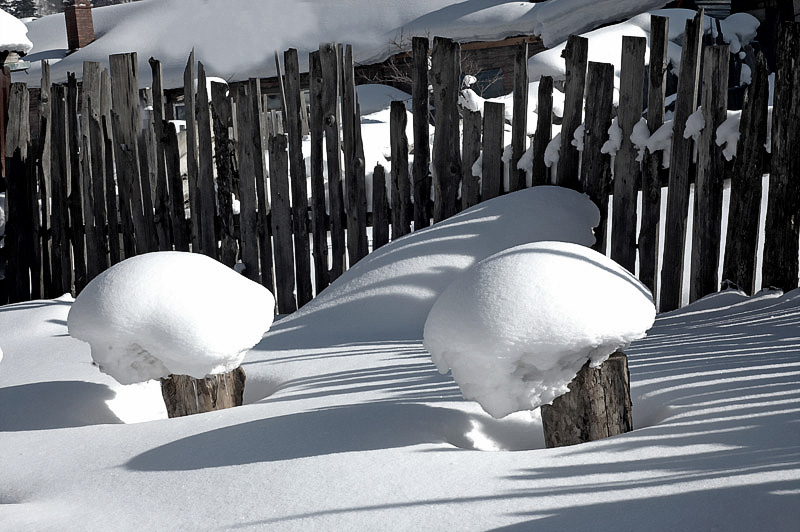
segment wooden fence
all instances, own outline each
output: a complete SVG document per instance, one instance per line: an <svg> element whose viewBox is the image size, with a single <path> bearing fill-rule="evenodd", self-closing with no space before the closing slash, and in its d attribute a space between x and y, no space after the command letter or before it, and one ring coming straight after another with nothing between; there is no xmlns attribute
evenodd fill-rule
<svg viewBox="0 0 800 532"><path fill-rule="evenodd" d="M503 105L487 102L483 115L459 109L459 45L448 39L434 38L428 72L429 40L414 37L412 66L413 164L409 169L405 105L397 102L391 108L391 169L374 168L371 218L366 209L365 168L351 47L326 44L310 55L310 179L305 175L297 51L284 52L284 114L264 112L258 80L207 89L204 67L190 56L185 73L188 196L190 217L186 217L178 140L175 124L165 121L161 63L151 59L153 86L139 93L136 53L110 56L110 72L96 63L84 64L82 91L71 74L66 84L51 84L46 64L43 68L37 142L31 142L26 85L11 86L7 152L8 216L5 243L6 273L3 299L12 302L79 292L96 275L126 257L156 250L189 250L211 256L230 266L241 261L244 275L274 291L281 314L301 307L370 251L367 228L371 225L373 250L398 237L444 219L476 203L526 186L525 176L516 166L526 149L527 55L524 43L518 52L508 190L503 189ZM715 44L702 46L701 16L687 22L675 110L669 174L660 169L660 154L645 153L640 164L629 136L643 115L652 134L663 122L668 19L653 16L649 70L645 70L645 38L624 37L617 121L624 135L614 161L602 151L613 116L613 66L587 62L587 39L571 35L565 51L567 70L560 164L552 176L543 159L551 135L552 79L542 77L530 180L534 186L551 183L584 191L602 210L596 247L633 272L638 256L639 276L652 290L660 289L661 311L680 306L685 240L692 238L691 300L718 290L723 179L731 178L731 202L722 277L751 293L755 290L756 235L763 171L770 174L762 285L789 290L797 286L800 177L798 126L800 119L800 32L795 22L780 27L769 167L765 167L767 118L767 72L763 60L757 60L743 112L735 162L727 165L713 136L727 109L728 46ZM696 108L700 94L706 126L697 142L683 137L686 121ZM668 185L664 254L657 275L661 186ZM686 235L690 182L695 182L694 232ZM583 152L577 152L570 141L578 125L584 124ZM429 149L429 108L435 108L435 136ZM471 171L483 146L482 181ZM609 201L614 206L609 243L605 239ZM637 235L637 191L641 191L641 227ZM240 212L235 216L231 198L239 198ZM322 178L326 159L328 182Z"/></svg>

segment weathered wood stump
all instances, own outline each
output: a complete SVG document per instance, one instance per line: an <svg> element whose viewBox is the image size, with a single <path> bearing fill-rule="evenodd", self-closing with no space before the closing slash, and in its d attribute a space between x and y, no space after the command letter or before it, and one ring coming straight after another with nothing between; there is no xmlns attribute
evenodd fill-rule
<svg viewBox="0 0 800 532"><path fill-rule="evenodd" d="M569 385L569 392L555 399L552 404L542 406L541 411L546 447L551 448L593 441L633 430L629 374L626 355L618 350L598 368L590 368L588 361Z"/></svg>
<svg viewBox="0 0 800 532"><path fill-rule="evenodd" d="M244 371L240 366L225 374L210 375L200 380L187 375L172 375L161 379L162 395L170 418L218 410L242 405L246 376Z"/></svg>

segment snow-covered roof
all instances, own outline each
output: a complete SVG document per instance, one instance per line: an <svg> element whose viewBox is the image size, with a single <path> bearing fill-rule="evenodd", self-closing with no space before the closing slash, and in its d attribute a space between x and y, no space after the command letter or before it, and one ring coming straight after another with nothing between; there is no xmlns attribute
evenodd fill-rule
<svg viewBox="0 0 800 532"><path fill-rule="evenodd" d="M0 9L0 52L14 52L26 54L34 47L31 41L27 36L28 28L24 23L2 9Z"/></svg>
<svg viewBox="0 0 800 532"><path fill-rule="evenodd" d="M307 53L318 48L320 42L336 41L353 45L356 62L366 64L377 62L410 45L410 36L444 36L462 41L497 40L513 35L540 34L546 46L556 45L572 33L584 32L604 23L623 19L662 5L665 0L600 0L588 3L583 0L551 0L541 3L500 0L370 0L307 0L303 2L231 0L142 0L142 1L93 9L96 41L67 56L64 14L56 14L33 21L27 26L36 45L30 61L50 59L53 80L64 79L68 70L80 74L84 60L106 62L109 54L137 51L138 55L140 84L149 85L150 70L147 60L152 56L162 61L167 88L181 86L183 72L189 52L194 48L197 60L202 61L208 74L234 80L275 75L274 53L295 47L300 53L301 69L306 69ZM32 68L28 77L19 79L33 85L38 83L38 69Z"/></svg>

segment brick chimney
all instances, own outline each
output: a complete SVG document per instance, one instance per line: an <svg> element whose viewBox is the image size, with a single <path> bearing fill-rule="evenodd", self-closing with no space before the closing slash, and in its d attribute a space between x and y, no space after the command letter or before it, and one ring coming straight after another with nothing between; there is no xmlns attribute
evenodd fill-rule
<svg viewBox="0 0 800 532"><path fill-rule="evenodd" d="M69 51L74 51L87 45L95 39L94 32L92 14L92 4L90 0L64 0L66 26Z"/></svg>

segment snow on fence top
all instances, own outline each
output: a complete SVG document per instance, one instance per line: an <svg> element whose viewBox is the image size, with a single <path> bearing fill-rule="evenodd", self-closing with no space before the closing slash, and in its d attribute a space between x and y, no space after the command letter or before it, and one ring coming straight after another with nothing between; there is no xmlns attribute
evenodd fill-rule
<svg viewBox="0 0 800 532"><path fill-rule="evenodd" d="M20 52L25 55L33 48L33 44L27 36L28 30L24 23L0 8L0 53L7 52Z"/></svg>

